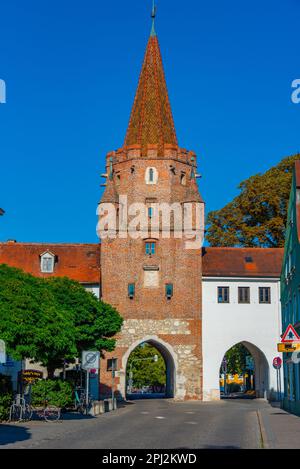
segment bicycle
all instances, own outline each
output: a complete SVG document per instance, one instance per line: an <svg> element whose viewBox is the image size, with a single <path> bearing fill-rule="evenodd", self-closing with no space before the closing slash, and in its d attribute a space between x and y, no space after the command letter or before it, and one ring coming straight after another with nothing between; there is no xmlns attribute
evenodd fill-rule
<svg viewBox="0 0 300 469"><path fill-rule="evenodd" d="M50 405L48 404L48 400L44 400L44 405L45 406L41 407L32 408L32 413L36 414L40 419L44 419L47 422L56 422L60 420L61 418L61 408L57 407L58 406Z"/></svg>
<svg viewBox="0 0 300 469"><path fill-rule="evenodd" d="M88 398L88 402L87 403L86 393L84 389L80 388L79 389L75 389L75 410L79 412L80 414L84 415L88 415L88 413L92 405L93 400L89 394Z"/></svg>
<svg viewBox="0 0 300 469"><path fill-rule="evenodd" d="M24 397L20 395L17 395L14 400L13 403L10 408L9 421L12 422L18 422L31 420L32 416L32 411L31 407L26 401Z"/></svg>

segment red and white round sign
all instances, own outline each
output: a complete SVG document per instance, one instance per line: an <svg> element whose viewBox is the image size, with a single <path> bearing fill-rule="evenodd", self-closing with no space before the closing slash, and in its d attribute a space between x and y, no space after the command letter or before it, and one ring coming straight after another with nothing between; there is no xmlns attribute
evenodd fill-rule
<svg viewBox="0 0 300 469"><path fill-rule="evenodd" d="M279 357L275 357L273 361L273 365L275 369L280 369L282 365L282 359Z"/></svg>

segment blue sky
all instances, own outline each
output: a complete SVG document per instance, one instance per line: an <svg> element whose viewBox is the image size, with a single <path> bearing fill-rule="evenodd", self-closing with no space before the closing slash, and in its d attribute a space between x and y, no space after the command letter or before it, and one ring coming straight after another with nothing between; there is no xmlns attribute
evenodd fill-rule
<svg viewBox="0 0 300 469"><path fill-rule="evenodd" d="M7 212L0 220L0 240L13 239L36 242L96 242L96 208L102 192L100 186L106 153L122 146L151 24L151 0L104 1L94 0L10 0L0 5L0 78L7 83L7 104L0 104L0 205ZM299 131L300 106L291 102L291 82L300 76L299 51L300 0L205 1L199 0L158 0L157 30L162 51L170 96L180 145L197 152L202 179L199 183L207 211L220 208L236 195L239 182L255 173L265 171L283 157L300 151Z"/></svg>

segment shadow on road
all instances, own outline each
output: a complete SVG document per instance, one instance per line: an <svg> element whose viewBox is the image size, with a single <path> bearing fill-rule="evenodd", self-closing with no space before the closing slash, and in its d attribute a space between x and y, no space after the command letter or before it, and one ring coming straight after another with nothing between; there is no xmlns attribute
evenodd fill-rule
<svg viewBox="0 0 300 469"><path fill-rule="evenodd" d="M18 424L14 425L10 425L0 424L0 446L22 441L25 441L31 438L31 434L30 433L26 427L23 427Z"/></svg>
<svg viewBox="0 0 300 469"><path fill-rule="evenodd" d="M252 400L256 399L256 396L251 394L241 393L230 393L232 394L225 395L221 395L221 399L228 400L226 399L234 400L232 399L247 400Z"/></svg>
<svg viewBox="0 0 300 469"><path fill-rule="evenodd" d="M78 412L65 412L63 413L62 414L62 420L66 421L79 420L91 420L95 418L94 416L88 415L83 415Z"/></svg>
<svg viewBox="0 0 300 469"><path fill-rule="evenodd" d="M127 394L126 399L127 397L127 400L136 400L153 399L165 399L167 398L165 394L155 393L137 393L135 394Z"/></svg>

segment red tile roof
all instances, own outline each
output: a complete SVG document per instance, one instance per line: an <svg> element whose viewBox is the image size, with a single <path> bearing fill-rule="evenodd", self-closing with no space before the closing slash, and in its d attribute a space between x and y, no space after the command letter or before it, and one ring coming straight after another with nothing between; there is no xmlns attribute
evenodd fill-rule
<svg viewBox="0 0 300 469"><path fill-rule="evenodd" d="M235 277L272 277L279 278L282 266L284 250L283 248L274 249L268 248L221 248L212 247L208 248L203 248L203 276L212 277L216 276ZM245 260L249 258L250 263Z"/></svg>
<svg viewBox="0 0 300 469"><path fill-rule="evenodd" d="M38 277L65 276L82 283L100 283L100 244L60 244L26 243L9 242L0 244L0 263L19 268ZM217 277L272 277L276 278L280 276L284 249L235 248L203 248L203 277ZM41 273L40 266L40 255L48 251L55 255L56 259L54 273L50 274ZM246 258L251 258L252 262L246 262Z"/></svg>
<svg viewBox="0 0 300 469"><path fill-rule="evenodd" d="M0 264L6 264L10 266L19 268L35 276L48 278L52 276L61 277L66 276L82 283L100 283L100 244L48 244L8 242L6 243L0 243ZM47 250L56 256L56 260L53 274L49 274L41 273L40 264L40 255L46 252Z"/></svg>
<svg viewBox="0 0 300 469"><path fill-rule="evenodd" d="M151 36L148 42L146 53L132 110L124 145L126 147L138 144L142 146L142 153L147 155L147 145L157 144L161 155L164 153L164 144L178 145L174 122L166 84L161 54L158 40L156 36Z"/></svg>

